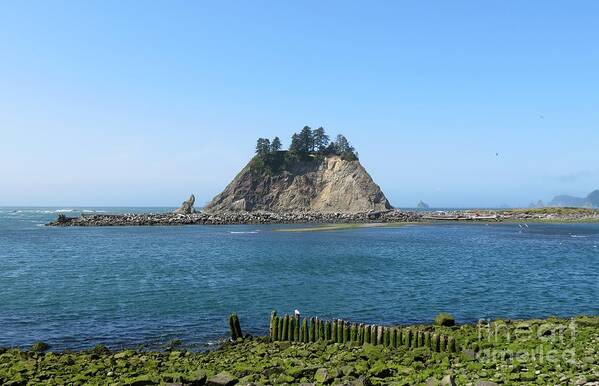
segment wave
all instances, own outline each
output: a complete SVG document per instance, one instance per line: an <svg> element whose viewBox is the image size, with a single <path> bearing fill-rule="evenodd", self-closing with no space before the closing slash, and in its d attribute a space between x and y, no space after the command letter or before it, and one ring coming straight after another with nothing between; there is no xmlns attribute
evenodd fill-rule
<svg viewBox="0 0 599 386"><path fill-rule="evenodd" d="M586 235L570 235L570 237L577 238L587 238L590 236Z"/></svg>
<svg viewBox="0 0 599 386"><path fill-rule="evenodd" d="M72 209L58 209L53 212L55 213L68 213L73 212L76 210Z"/></svg>
<svg viewBox="0 0 599 386"><path fill-rule="evenodd" d="M260 232L257 230L253 231L231 231L228 233L233 234L256 234Z"/></svg>

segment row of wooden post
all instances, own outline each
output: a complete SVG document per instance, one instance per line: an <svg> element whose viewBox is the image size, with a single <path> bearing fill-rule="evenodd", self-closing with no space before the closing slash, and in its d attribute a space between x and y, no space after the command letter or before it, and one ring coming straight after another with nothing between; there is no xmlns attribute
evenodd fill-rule
<svg viewBox="0 0 599 386"><path fill-rule="evenodd" d="M414 348L427 347L436 352L457 352L455 337L408 328L386 327L385 326L350 323L339 319L330 321L314 317L302 319L298 316L285 315L280 317L273 310L270 320L269 336L272 340L279 341L304 342L305 343L322 341L332 343L345 343L356 342L356 344L370 344L396 348L402 346Z"/></svg>

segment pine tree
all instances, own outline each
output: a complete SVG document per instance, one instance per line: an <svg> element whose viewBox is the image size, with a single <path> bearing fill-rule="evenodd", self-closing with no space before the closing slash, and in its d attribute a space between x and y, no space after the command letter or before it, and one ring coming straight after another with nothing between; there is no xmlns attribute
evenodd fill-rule
<svg viewBox="0 0 599 386"><path fill-rule="evenodd" d="M272 153L276 153L281 150L282 146L281 142L278 136L276 136L272 141L270 145L270 152Z"/></svg>
<svg viewBox="0 0 599 386"><path fill-rule="evenodd" d="M327 147L329 143L329 138L328 134L327 136L323 127L319 127L319 128L313 131L313 140L315 149L322 153L323 152L324 152Z"/></svg>
<svg viewBox="0 0 599 386"><path fill-rule="evenodd" d="M300 152L303 153L308 153L314 149L314 140L311 128L308 126L304 126L299 135L300 141L300 147L301 145Z"/></svg>
<svg viewBox="0 0 599 386"><path fill-rule="evenodd" d="M270 150L270 140L266 138L260 138L257 140L256 149L256 154L263 158L265 157L269 154Z"/></svg>

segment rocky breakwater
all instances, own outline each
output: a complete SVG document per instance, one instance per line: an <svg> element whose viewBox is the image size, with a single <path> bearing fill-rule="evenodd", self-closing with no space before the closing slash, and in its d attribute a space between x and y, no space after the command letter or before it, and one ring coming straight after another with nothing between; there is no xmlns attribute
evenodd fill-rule
<svg viewBox="0 0 599 386"><path fill-rule="evenodd" d="M318 224L333 223L370 223L381 222L385 223L400 222L413 222L420 221L421 214L407 211L393 210L363 212L359 213L313 212L287 212L279 213L259 211L251 212L235 212L199 213L182 214L178 213L144 214L86 214L79 217L68 217L62 216L46 225L52 226L157 226L180 225L215 225L238 224L293 224L314 223Z"/></svg>

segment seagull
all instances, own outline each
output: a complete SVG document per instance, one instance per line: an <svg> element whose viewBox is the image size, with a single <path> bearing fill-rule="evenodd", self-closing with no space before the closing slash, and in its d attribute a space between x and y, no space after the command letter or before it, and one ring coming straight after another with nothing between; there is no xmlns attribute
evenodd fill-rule
<svg viewBox="0 0 599 386"><path fill-rule="evenodd" d="M295 308L294 313L296 317L300 317L300 312L297 308L296 310Z"/></svg>

